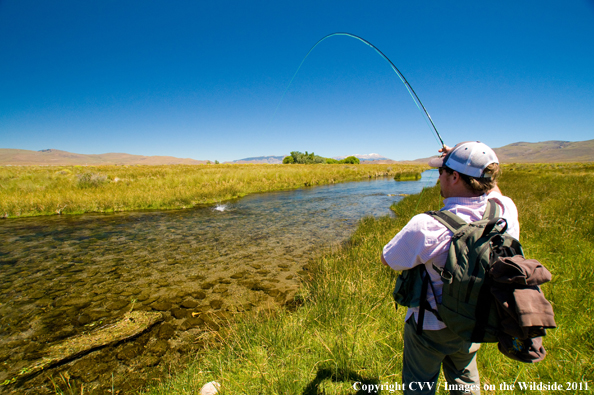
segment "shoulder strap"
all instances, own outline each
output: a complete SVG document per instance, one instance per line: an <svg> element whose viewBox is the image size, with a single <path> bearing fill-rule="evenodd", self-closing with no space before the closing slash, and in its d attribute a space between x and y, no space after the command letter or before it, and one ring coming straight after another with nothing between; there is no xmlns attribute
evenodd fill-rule
<svg viewBox="0 0 594 395"><path fill-rule="evenodd" d="M454 233L463 226L468 224L466 222L456 215L447 210L441 211L431 211L425 212L440 222L450 230ZM489 199L484 213L481 219L488 219L499 218L501 209L494 199Z"/></svg>
<svg viewBox="0 0 594 395"><path fill-rule="evenodd" d="M492 219L500 216L500 208L499 206L494 199L488 199L486 209L482 217L482 219Z"/></svg>
<svg viewBox="0 0 594 395"><path fill-rule="evenodd" d="M431 211L425 212L440 222L450 230L454 233L463 226L467 225L467 222L466 222L456 215L446 210L441 211Z"/></svg>
<svg viewBox="0 0 594 395"><path fill-rule="evenodd" d="M432 308L427 298L428 292L428 288L430 285L434 297L437 303L436 293L430 278L429 274L425 268L423 271L423 279L421 291L421 296L417 324L417 334L422 335L424 319L426 310L432 312L439 321L444 322L437 310Z"/></svg>

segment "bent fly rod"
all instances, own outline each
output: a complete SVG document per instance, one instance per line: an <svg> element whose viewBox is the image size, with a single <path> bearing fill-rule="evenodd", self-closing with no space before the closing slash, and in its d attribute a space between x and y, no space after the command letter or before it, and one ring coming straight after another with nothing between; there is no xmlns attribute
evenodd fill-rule
<svg viewBox="0 0 594 395"><path fill-rule="evenodd" d="M442 147L446 147L435 125L426 109L412 87L403 75L390 59L375 46L366 40L354 34L343 32L334 32L322 38L308 51L291 79L280 100L274 112L273 117L276 113L285 95L304 62L309 55L314 49L318 45L323 41L333 36L345 36L357 39L375 50L381 57L385 59L404 84L417 107L422 114L424 113L426 121L428 120L428 124L434 131Z"/></svg>

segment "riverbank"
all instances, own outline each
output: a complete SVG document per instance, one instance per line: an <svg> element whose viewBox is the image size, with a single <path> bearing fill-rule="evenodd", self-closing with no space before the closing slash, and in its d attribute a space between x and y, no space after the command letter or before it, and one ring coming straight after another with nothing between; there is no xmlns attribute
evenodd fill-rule
<svg viewBox="0 0 594 395"><path fill-rule="evenodd" d="M397 385L400 381L404 308L395 312L391 294L396 274L379 263L379 253L384 244L416 213L439 208L441 204L438 187L424 190L421 195L409 196L393 207L397 218L364 219L349 243L312 263L312 273L295 299L301 305L295 311L281 310L244 316L226 335L206 345L186 371L160 386L147 390L145 394L196 394L205 382L214 380L222 384L222 394L258 393L267 394L355 394L354 383ZM553 280L541 287L555 309L557 328L549 331L543 342L548 354L543 362L533 365L522 364L508 359L498 352L496 345L484 345L478 357L482 383L496 389L483 391L488 394L499 393L502 384L514 385L517 392L521 383L554 383L592 389L594 369L594 296L590 291L594 282L592 251L594 247L594 166L583 164L506 166L500 185L505 194L513 198L520 212L521 240L527 256L540 260L552 272ZM522 393L541 393L537 388ZM438 393L444 393L442 380Z"/></svg>
<svg viewBox="0 0 594 395"><path fill-rule="evenodd" d="M254 193L287 190L303 187L382 177L394 177L401 173L420 173L429 167L421 165L372 164L368 165L274 165L229 164L223 165L113 166L0 166L0 217L9 218L31 216L98 212L102 213L143 210L182 209L211 204L241 197Z"/></svg>

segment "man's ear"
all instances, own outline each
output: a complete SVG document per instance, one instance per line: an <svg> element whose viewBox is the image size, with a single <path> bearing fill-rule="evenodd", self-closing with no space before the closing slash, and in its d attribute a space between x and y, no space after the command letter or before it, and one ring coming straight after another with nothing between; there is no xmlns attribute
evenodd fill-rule
<svg viewBox="0 0 594 395"><path fill-rule="evenodd" d="M461 180L460 174L456 171L453 171L452 176L453 176L452 178L452 182L456 183L457 182L460 180Z"/></svg>

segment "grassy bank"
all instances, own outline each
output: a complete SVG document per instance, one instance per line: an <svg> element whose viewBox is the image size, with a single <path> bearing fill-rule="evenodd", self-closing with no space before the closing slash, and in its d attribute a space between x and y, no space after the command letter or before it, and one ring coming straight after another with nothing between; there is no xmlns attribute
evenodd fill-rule
<svg viewBox="0 0 594 395"><path fill-rule="evenodd" d="M398 218L364 219L348 244L316 260L312 276L304 282L300 298L302 305L293 312L282 310L266 314L245 316L215 343L208 344L185 373L173 377L161 386L149 390L147 394L195 394L205 382L215 380L223 384L223 394L354 394L353 382L395 385L400 382L404 307L395 312L391 294L396 274L379 263L379 254L384 244L416 213L441 207L438 188L424 190L422 195L409 196L393 208ZM506 393L547 393L551 391L518 390L518 382L553 383L588 383L589 391L565 391L569 393L586 393L594 389L594 296L592 292L594 281L592 252L594 247L594 167L590 165L523 165L506 167L500 185L505 194L514 199L520 212L521 240L528 256L539 260L553 273L553 280L543 286L544 293L554 306L558 328L550 331L544 341L548 354L543 362L533 365L522 364L503 357L494 344L484 345L479 353L479 366L482 382L496 389L483 392L489 394L502 393L499 387L502 383L515 384L515 390ZM441 382L440 393L446 393Z"/></svg>
<svg viewBox="0 0 594 395"><path fill-rule="evenodd" d="M402 172L421 171L427 166L397 165L218 165L116 166L0 166L0 217L10 217L63 214L76 214L88 212L112 212L134 210L187 208L241 197L251 193L274 191L380 177L393 177Z"/></svg>
<svg viewBox="0 0 594 395"><path fill-rule="evenodd" d="M408 172L402 172L395 175L394 178L397 181L412 181L421 179L422 175L421 172L410 171Z"/></svg>

